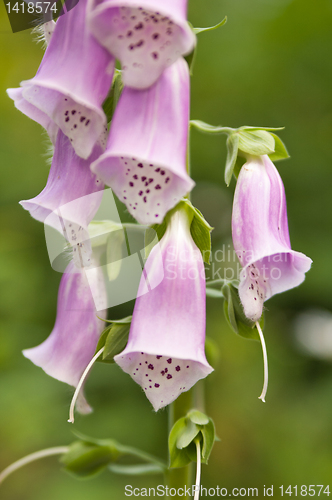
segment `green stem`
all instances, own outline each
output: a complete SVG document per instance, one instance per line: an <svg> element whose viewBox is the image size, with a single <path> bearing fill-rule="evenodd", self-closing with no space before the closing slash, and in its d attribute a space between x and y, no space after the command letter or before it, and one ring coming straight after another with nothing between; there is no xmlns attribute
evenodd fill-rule
<svg viewBox="0 0 332 500"><path fill-rule="evenodd" d="M180 418L184 417L193 407L193 389L180 395L168 408L168 431L170 432L175 422ZM169 488L174 488L177 490L180 488L191 488L193 481L193 464L189 464L188 466L180 468L175 468L169 469L165 475L166 483ZM188 496L177 496L177 495L172 498L178 499L189 498Z"/></svg>

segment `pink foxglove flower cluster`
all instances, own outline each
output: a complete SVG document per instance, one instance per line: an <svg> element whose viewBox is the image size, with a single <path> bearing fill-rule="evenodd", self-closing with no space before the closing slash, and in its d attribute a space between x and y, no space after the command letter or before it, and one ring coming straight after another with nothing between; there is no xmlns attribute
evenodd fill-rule
<svg viewBox="0 0 332 500"><path fill-rule="evenodd" d="M235 192L233 205L232 226L233 244L240 262L243 267L240 278L239 293L245 314L251 321L258 321L262 314L264 302L272 296L297 286L303 282L306 273L310 268L312 260L302 253L292 250L289 237L285 192L281 177L268 155L257 157L250 157L240 170Z"/></svg>
<svg viewBox="0 0 332 500"><path fill-rule="evenodd" d="M96 308L84 269L77 269L74 264L70 262L62 278L59 289L56 321L50 336L39 346L23 351L24 356L32 361L35 365L39 366L49 375L72 386L76 387L87 365L94 354L100 335L104 327L104 322L97 317ZM106 305L106 293L102 276L97 266L93 271L93 285L98 287ZM89 408L81 394L76 407L83 412L87 412ZM97 312L100 318L106 318L106 311L102 310ZM90 272L90 282L92 277Z"/></svg>
<svg viewBox="0 0 332 500"><path fill-rule="evenodd" d="M190 220L184 208L173 212L165 234L157 246L152 249L145 266L143 276L140 285L135 305L128 343L124 351L114 358L116 363L140 385L156 411L174 401L182 392L187 391L199 380L211 373L212 369L206 359L204 350L205 340L206 301L205 294L205 271L201 253L193 241L190 231ZM151 290L147 290L147 282L153 282L157 279L161 284ZM164 265L160 267L159 251Z"/></svg>

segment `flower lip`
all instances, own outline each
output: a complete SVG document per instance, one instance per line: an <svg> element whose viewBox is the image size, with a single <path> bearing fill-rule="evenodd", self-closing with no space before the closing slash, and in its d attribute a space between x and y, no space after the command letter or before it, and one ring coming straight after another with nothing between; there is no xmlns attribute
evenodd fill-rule
<svg viewBox="0 0 332 500"><path fill-rule="evenodd" d="M141 224L161 223L166 213L178 203L183 196L193 188L195 184L185 171L176 168L172 165L163 165L159 163L151 163L151 159L144 159L135 155L135 158L127 156L122 153L117 154L105 152L91 166L91 170L104 180L114 191L119 198L127 207L132 216Z"/></svg>
<svg viewBox="0 0 332 500"><path fill-rule="evenodd" d="M88 22L92 31L101 44L105 46L122 64L123 78L125 85L141 89L149 87L157 80L164 69L172 64L182 55L190 53L194 48L196 39L186 20L186 1L171 1L166 2L148 0L141 2L127 0L123 1L108 0L96 5L91 4L88 18Z"/></svg>

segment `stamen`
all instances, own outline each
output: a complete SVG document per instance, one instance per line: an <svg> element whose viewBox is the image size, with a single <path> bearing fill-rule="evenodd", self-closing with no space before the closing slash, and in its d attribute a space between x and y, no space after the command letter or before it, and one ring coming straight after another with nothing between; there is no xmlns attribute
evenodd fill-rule
<svg viewBox="0 0 332 500"><path fill-rule="evenodd" d="M264 336L261 328L258 321L255 322L260 338L263 353L264 371L264 382L262 392L258 399L261 399L264 403L267 390L268 384L268 363L266 346Z"/></svg>
<svg viewBox="0 0 332 500"><path fill-rule="evenodd" d="M2 471L0 475L0 484L11 474L22 467L32 462L45 457L55 455L64 454L69 451L69 446L60 446L62 447L57 447L45 449L28 455L15 462Z"/></svg>
<svg viewBox="0 0 332 500"><path fill-rule="evenodd" d="M194 500L199 500L201 475L201 452L200 441L201 440L197 439L195 440L197 455L197 461L196 474L195 489L195 493Z"/></svg>
<svg viewBox="0 0 332 500"><path fill-rule="evenodd" d="M74 423L74 413L75 405L81 389L89 372L93 365L101 354L102 354L105 348L105 346L103 346L94 356L89 363L85 369L81 377L77 386L71 402L69 413L69 417L68 422L73 423Z"/></svg>

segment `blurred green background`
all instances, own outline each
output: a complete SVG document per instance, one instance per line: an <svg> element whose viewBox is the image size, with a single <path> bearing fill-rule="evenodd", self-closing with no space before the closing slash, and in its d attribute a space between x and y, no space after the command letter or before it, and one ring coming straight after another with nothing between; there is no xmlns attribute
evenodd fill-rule
<svg viewBox="0 0 332 500"><path fill-rule="evenodd" d="M189 18L194 26L209 26L228 16L228 23L221 29L200 35L192 85L192 118L232 127L247 125L286 127L280 134L292 157L277 164L286 188L290 231L293 248L309 255L315 261L302 287L272 298L267 304L265 335L269 354L270 382L266 405L258 399L262 383L262 358L260 344L237 337L224 322L221 301L208 299L207 331L220 348L219 362L206 382L207 410L214 420L221 442L216 443L208 467L203 467L203 486L259 487L274 485L277 499L279 485L328 484L332 477L332 349L325 349L325 360L304 351L296 340L293 327L298 314L313 309L332 309L331 223L332 203L331 189L332 183L332 0L189 0ZM72 388L49 377L22 356L21 350L41 343L51 331L55 318L57 291L61 275L52 270L48 260L43 227L18 205L19 200L32 198L44 188L49 168L46 159L47 139L40 127L15 109L5 90L33 77L42 57L41 45L36 44L28 30L12 35L4 6L0 5L0 90L1 118L0 127L1 189L0 278L1 282L0 361L0 470L21 457L38 449L71 443L73 428L66 422ZM95 437L111 437L164 457L167 450L167 411L154 412L140 388L116 366L97 365L86 386L87 397L95 410L90 416L76 418L75 429ZM78 481L61 471L56 458L49 458L19 471L1 486L0 497L4 500L82 500L107 498L124 499L124 485L131 484L140 487L160 484L163 479L156 476L141 478L118 476L106 472L90 481ZM231 243L230 220L234 181L228 190L224 184L225 138L192 133L192 170L197 184L192 199L215 228L213 243L216 249Z"/></svg>

